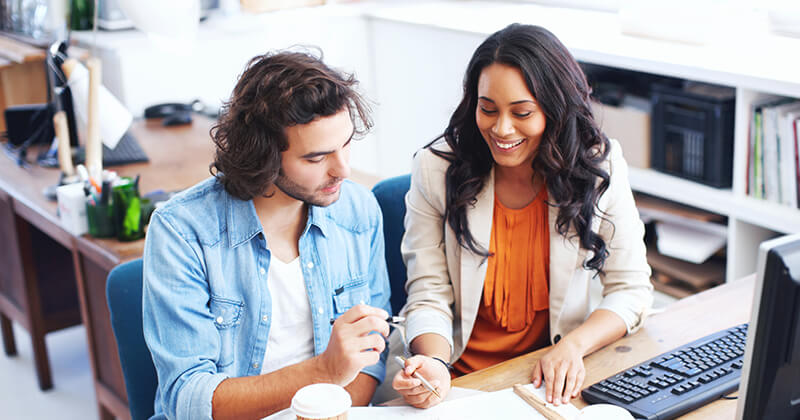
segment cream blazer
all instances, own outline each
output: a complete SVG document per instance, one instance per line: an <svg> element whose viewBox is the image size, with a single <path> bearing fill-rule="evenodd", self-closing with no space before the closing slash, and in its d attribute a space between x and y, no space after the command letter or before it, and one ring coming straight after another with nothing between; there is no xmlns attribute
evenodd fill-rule
<svg viewBox="0 0 800 420"><path fill-rule="evenodd" d="M401 244L401 251L408 273L406 288L409 297L401 313L407 317L406 328L407 342L424 333L438 333L450 341L453 361L460 357L471 334L481 299L487 267L485 259L463 248L458 244L454 233L445 220L445 172L449 164L426 148L419 151L414 158L410 191L406 197L405 235ZM629 334L640 327L652 305L652 288L643 237L644 227L636 209L628 179L628 171L618 143L612 139L610 152L604 166L610 177L610 185L599 201L599 209L608 215L608 222L594 216L592 227L607 243L609 254L604 266L605 273L592 280L594 272L583 269L582 264L590 254L578 246L577 238L568 239L556 232L555 227L558 208L550 207L548 219L550 227L550 289L549 304L551 342L555 342L584 322L594 308L590 307L589 290L591 281L600 281L602 285L602 299L598 307L616 313L626 323ZM494 203L494 169L474 204L467 212L469 227L476 241L485 249L489 249ZM449 146L441 140L432 147L449 152Z"/></svg>

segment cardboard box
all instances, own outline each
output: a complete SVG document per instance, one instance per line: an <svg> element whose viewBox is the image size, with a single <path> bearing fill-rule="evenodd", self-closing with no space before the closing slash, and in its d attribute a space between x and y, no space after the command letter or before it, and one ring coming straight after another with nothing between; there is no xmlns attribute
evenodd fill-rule
<svg viewBox="0 0 800 420"><path fill-rule="evenodd" d="M618 140L622 148L625 159L629 166L641 168L650 168L651 136L651 118L649 113L635 108L625 107L615 107L594 102L592 104L595 119L603 132L610 138Z"/></svg>

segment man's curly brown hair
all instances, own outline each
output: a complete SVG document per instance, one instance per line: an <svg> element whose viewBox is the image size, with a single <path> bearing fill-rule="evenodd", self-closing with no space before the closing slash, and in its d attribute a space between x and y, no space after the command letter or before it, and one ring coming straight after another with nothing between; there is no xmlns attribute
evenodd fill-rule
<svg viewBox="0 0 800 420"><path fill-rule="evenodd" d="M216 146L215 158L210 167L211 174L218 178L228 193L242 200L249 200L264 193L274 182L279 175L281 167L281 152L286 151L289 146L284 128L300 124L306 124L320 117L331 116L346 108L349 112L356 128L356 135L364 135L372 126L368 105L355 89L357 82L352 74L343 74L328 67L317 57L304 52L279 51L258 56L250 60L234 89L230 101L224 104L219 121L211 130L211 136Z"/></svg>

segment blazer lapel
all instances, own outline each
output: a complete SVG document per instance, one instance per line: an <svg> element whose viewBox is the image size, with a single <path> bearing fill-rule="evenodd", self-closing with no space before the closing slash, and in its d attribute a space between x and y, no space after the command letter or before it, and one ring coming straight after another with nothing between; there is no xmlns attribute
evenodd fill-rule
<svg viewBox="0 0 800 420"><path fill-rule="evenodd" d="M462 248L461 253L461 315L462 351L470 336L477 314L482 294L487 267L486 258ZM494 169L492 169L482 190L477 196L475 206L467 210L467 218L471 232L478 245L488 251L493 220L494 198Z"/></svg>

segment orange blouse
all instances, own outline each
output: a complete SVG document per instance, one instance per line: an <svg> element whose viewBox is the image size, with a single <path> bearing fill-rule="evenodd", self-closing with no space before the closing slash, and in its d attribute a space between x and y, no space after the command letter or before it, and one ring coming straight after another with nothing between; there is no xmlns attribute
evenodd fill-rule
<svg viewBox="0 0 800 420"><path fill-rule="evenodd" d="M546 188L542 188L530 204L520 209L508 209L495 197L488 263L481 304L470 338L463 354L453 365L455 374L461 375L490 366L545 346L549 344L549 234L547 196Z"/></svg>

